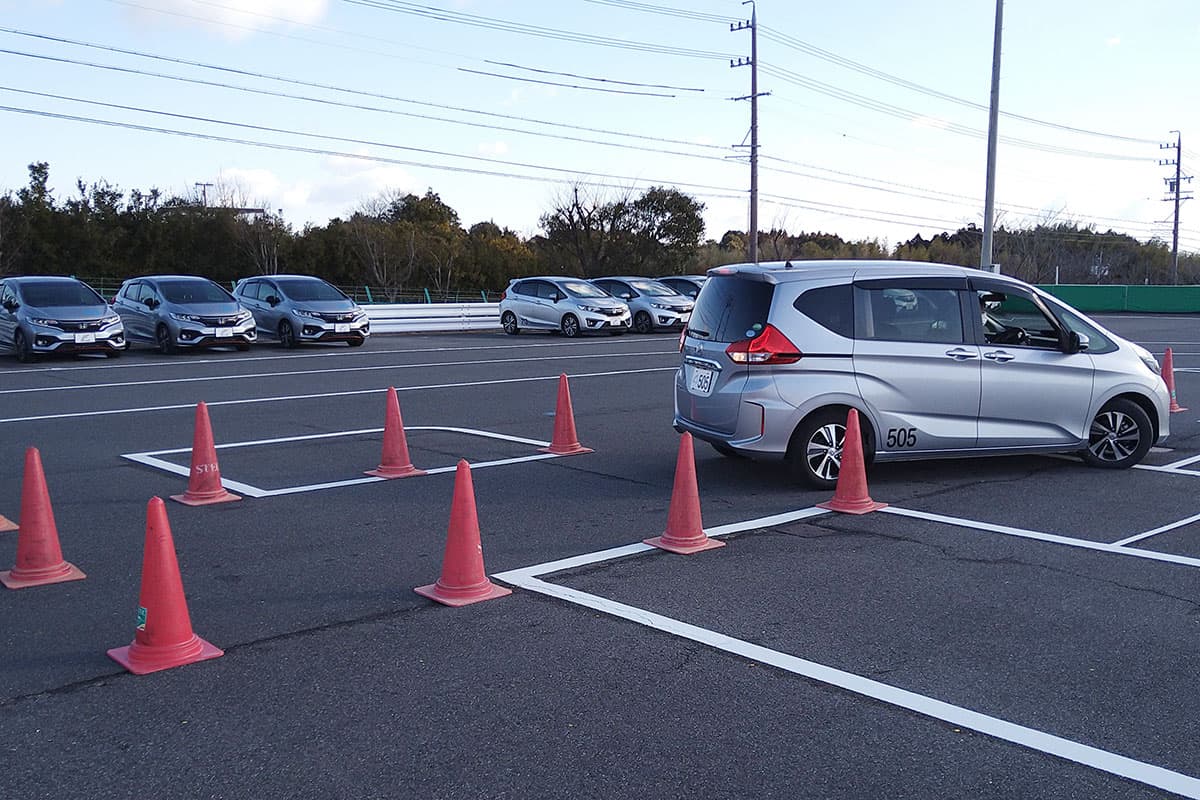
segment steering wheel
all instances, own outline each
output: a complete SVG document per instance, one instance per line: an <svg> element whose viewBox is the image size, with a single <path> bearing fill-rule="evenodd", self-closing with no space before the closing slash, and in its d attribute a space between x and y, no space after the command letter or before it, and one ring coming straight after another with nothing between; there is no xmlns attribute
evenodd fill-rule
<svg viewBox="0 0 1200 800"><path fill-rule="evenodd" d="M1023 328L1016 326L1010 326L1005 328L1002 332L995 334L992 338L993 342L998 344L1027 345L1030 341L1027 333Z"/></svg>

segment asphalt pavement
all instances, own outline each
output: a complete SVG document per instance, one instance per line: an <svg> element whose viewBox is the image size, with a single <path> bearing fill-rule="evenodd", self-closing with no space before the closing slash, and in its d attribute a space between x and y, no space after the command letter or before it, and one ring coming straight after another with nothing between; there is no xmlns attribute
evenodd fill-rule
<svg viewBox="0 0 1200 800"><path fill-rule="evenodd" d="M1111 316L1102 322L1160 355L1172 346L1180 401L1195 410L1171 416L1172 436L1138 470L1091 470L1072 458L998 458L880 465L870 471L870 493L891 509L859 517L807 511L830 496L794 485L779 464L725 458L697 443L696 466L705 528L729 530L725 547L685 557L636 546L665 527L679 438L670 425L677 335L567 340L553 335L379 335L363 346L160 354L140 348L115 361L84 359L0 364L0 514L18 519L25 448L39 448L64 557L87 573L86 580L0 593L0 772L12 798L933 798L1144 798L1200 795L1200 738L1189 701L1200 662L1200 526L1191 458L1200 455L1200 343L1196 316ZM167 503L192 626L225 656L141 677L124 672L105 652L133 640L148 500L184 492L197 402L207 403L223 478L254 490L237 502L199 508ZM439 578L459 460L470 462L486 570L514 594L463 608L442 607L412 591ZM397 388L412 462L430 475L372 482L363 473L380 464L387 387ZM578 439L593 453L548 458L560 374L568 375ZM12 565L17 534L0 532L0 568Z"/></svg>

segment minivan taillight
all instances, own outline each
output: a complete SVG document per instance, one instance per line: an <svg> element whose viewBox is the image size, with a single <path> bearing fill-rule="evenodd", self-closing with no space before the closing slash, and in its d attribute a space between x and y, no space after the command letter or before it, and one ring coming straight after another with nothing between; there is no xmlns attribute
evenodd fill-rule
<svg viewBox="0 0 1200 800"><path fill-rule="evenodd" d="M799 361L803 355L795 345L782 333L772 325L767 324L761 333L754 338L732 343L727 347L725 352L733 362L741 364L790 364Z"/></svg>

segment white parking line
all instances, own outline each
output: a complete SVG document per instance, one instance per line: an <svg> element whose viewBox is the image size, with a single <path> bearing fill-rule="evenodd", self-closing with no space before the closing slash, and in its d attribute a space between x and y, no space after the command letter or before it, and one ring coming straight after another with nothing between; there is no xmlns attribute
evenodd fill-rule
<svg viewBox="0 0 1200 800"><path fill-rule="evenodd" d="M1200 567L1200 559L1122 546L1118 543L1107 543L1075 538L931 513L900 508L895 506L889 506L879 510L885 513L931 521L963 528L996 533L1120 555L1164 562L1191 567Z"/></svg>
<svg viewBox="0 0 1200 800"><path fill-rule="evenodd" d="M0 418L0 424L30 422L77 418L86 418L195 408L195 403L176 404L75 412ZM378 387L368 389L295 395L288 395L205 402L209 408L229 406L343 397L372 394L385 391L389 387ZM394 386L396 392L454 388L462 388L559 380L560 374L546 376L407 386ZM576 379L677 371L677 366L587 373L575 373L568 375L572 379Z"/></svg>
<svg viewBox="0 0 1200 800"><path fill-rule="evenodd" d="M226 489L257 498L262 498L303 493L385 481L383 477L369 476L351 479L276 489L265 489L223 477L220 482ZM355 436L382 432L384 428L373 428L226 443L213 446L217 450ZM190 468L163 460L159 456L191 452L191 446L120 455L125 459L174 474L190 477ZM435 431L456 433L539 447L548 447L551 442L474 429L444 426L405 426L405 431ZM563 457L559 454L539 454L471 463L472 469L507 465ZM456 471L457 465L425 469L426 476Z"/></svg>
<svg viewBox="0 0 1200 800"><path fill-rule="evenodd" d="M106 359L97 359L97 364L90 366L75 364L68 366L49 365L41 367L6 369L3 374L50 374L80 371L148 368L159 367L184 367L201 364L241 364L266 361L329 358L343 359L358 356L366 356L446 352L480 352L494 350L525 349L577 346L583 343L576 340L572 342L529 342L469 347L452 346L424 348L348 350L343 349L311 353L283 353L266 356L241 356L232 361L228 358L201 358L181 357L144 362L140 361L133 362L125 361L115 363ZM676 341L677 336L665 336L641 335L636 338L594 340L614 345L631 345L657 341Z"/></svg>
<svg viewBox="0 0 1200 800"><path fill-rule="evenodd" d="M1196 455L1165 465L1163 465L1165 469L1177 469L1195 463L1200 462L1200 455Z"/></svg>
<svg viewBox="0 0 1200 800"><path fill-rule="evenodd" d="M576 360L603 358L622 358L642 356L677 355L675 350L663 351L587 354L569 354L523 358L488 359L421 363L377 365L323 369L187 377L181 378L71 385L67 386L22 388L0 390L0 395L67 392L87 390L240 380L258 380L266 378L369 372L384 370L398 370L500 364L539 362L565 359Z"/></svg>
<svg viewBox="0 0 1200 800"><path fill-rule="evenodd" d="M581 565L590 564L653 550L650 546L639 543L499 574L492 576L506 583L629 621L891 705L1102 771L1191 798L1200 798L1200 779L1024 726L848 672L784 653L606 598L540 580L537 576ZM725 527L744 530L768 526L762 519ZM796 513L814 517L824 509L806 509Z"/></svg>
<svg viewBox="0 0 1200 800"><path fill-rule="evenodd" d="M1137 535L1131 536L1114 543L1117 546L1124 546L1139 541L1192 524L1200 520L1200 514L1196 514L1188 518L1164 525Z"/></svg>

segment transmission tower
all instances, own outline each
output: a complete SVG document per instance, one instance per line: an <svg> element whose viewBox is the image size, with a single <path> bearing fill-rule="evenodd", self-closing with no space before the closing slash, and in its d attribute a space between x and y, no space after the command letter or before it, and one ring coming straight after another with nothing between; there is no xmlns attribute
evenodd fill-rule
<svg viewBox="0 0 1200 800"><path fill-rule="evenodd" d="M757 39L756 8L753 0L744 0L743 5L750 4L752 8L751 20L730 25L731 33L749 29L751 36L751 54L749 58L739 58L730 62L731 68L751 66L751 93L746 96L730 98L735 101L750 100L751 106L750 141L750 193L748 257L751 262L758 263L758 107L757 100L760 94L757 90Z"/></svg>

